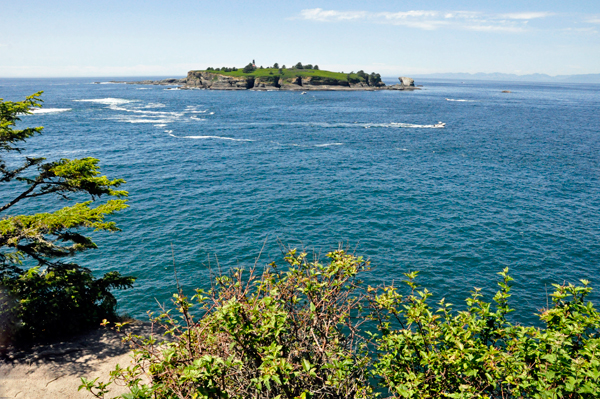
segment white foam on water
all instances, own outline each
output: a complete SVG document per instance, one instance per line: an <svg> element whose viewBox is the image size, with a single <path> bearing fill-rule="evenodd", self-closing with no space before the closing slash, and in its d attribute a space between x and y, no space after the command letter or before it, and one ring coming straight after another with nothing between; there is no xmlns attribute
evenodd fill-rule
<svg viewBox="0 0 600 399"><path fill-rule="evenodd" d="M216 113L213 112L211 112L207 115L213 115Z"/></svg>
<svg viewBox="0 0 600 399"><path fill-rule="evenodd" d="M175 137L177 136L172 135L173 130L165 130L165 133L167 133L172 136Z"/></svg>
<svg viewBox="0 0 600 399"><path fill-rule="evenodd" d="M475 100L459 99L454 99L446 98L446 101L457 102L475 102Z"/></svg>
<svg viewBox="0 0 600 399"><path fill-rule="evenodd" d="M165 104L161 103L149 103L140 108L164 108L165 106Z"/></svg>
<svg viewBox="0 0 600 399"><path fill-rule="evenodd" d="M136 88L136 90L149 90L152 88Z"/></svg>
<svg viewBox="0 0 600 399"><path fill-rule="evenodd" d="M157 124L153 126L160 128L165 127L168 125L166 124Z"/></svg>
<svg viewBox="0 0 600 399"><path fill-rule="evenodd" d="M101 104L106 105L112 105L125 104L137 101L135 100L131 100L116 98L104 98L102 99L88 99L74 100L72 101L79 102L88 102Z"/></svg>
<svg viewBox="0 0 600 399"><path fill-rule="evenodd" d="M29 110L35 115L40 114L47 114L60 113L70 111L73 109L71 108L41 108L43 109L38 108L34 108Z"/></svg>
<svg viewBox="0 0 600 399"><path fill-rule="evenodd" d="M343 143L328 143L324 144L320 144L314 145L316 147L323 147L336 146L343 145Z"/></svg>
<svg viewBox="0 0 600 399"><path fill-rule="evenodd" d="M166 90L181 90L178 88L166 88L168 89L163 89Z"/></svg>
<svg viewBox="0 0 600 399"><path fill-rule="evenodd" d="M190 119L193 120L200 121L204 121L207 119L205 118L200 118L193 116L191 116Z"/></svg>
<svg viewBox="0 0 600 399"><path fill-rule="evenodd" d="M127 117L121 116L123 117L109 118L111 119L123 122L135 124L136 123L145 123L160 124L164 124L173 122L173 120L169 119L149 119L141 117L140 118L132 117Z"/></svg>
<svg viewBox="0 0 600 399"><path fill-rule="evenodd" d="M440 128L440 126L434 125L423 125L419 124L401 123L390 123L391 127L408 128Z"/></svg>
<svg viewBox="0 0 600 399"><path fill-rule="evenodd" d="M238 139L229 137L217 136L176 136L170 133L168 134L172 136L173 137L179 138L194 139L213 139L226 140L244 142L251 142L255 140L245 139Z"/></svg>
<svg viewBox="0 0 600 399"><path fill-rule="evenodd" d="M110 105L108 108L115 111L120 111L140 114L147 115L155 115L158 117L167 117L171 116L180 117L184 115L184 113L178 112L153 111L136 108L127 108L121 107L114 105Z"/></svg>

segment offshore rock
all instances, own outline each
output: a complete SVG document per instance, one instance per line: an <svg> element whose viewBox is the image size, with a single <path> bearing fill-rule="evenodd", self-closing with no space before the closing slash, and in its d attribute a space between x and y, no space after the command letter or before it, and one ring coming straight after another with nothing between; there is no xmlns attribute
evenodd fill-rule
<svg viewBox="0 0 600 399"><path fill-rule="evenodd" d="M416 87L415 88L414 79L407 77L400 77L398 78L400 82L401 83L385 87L389 90L406 90L410 91L415 90L420 90L420 88Z"/></svg>
<svg viewBox="0 0 600 399"><path fill-rule="evenodd" d="M414 81L414 79L407 77L399 77L398 79L400 80L400 84L407 87L413 87L415 86Z"/></svg>

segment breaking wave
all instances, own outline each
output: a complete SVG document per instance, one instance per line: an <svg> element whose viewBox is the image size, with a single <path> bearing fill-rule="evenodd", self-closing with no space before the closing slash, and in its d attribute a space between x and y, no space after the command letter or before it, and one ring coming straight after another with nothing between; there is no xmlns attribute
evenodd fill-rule
<svg viewBox="0 0 600 399"><path fill-rule="evenodd" d="M73 109L71 108L43 108L41 109L37 108L33 108L35 109L30 109L31 113L36 115L41 114L49 114L60 113L70 111Z"/></svg>
<svg viewBox="0 0 600 399"><path fill-rule="evenodd" d="M72 101L79 102L88 102L101 104L106 105L112 105L125 104L137 101L135 100L131 100L116 98L104 98L102 99L88 99L74 100Z"/></svg>
<svg viewBox="0 0 600 399"><path fill-rule="evenodd" d="M166 111L161 109L166 107L164 103L152 102L144 104L139 100L133 100L117 98L102 98L100 99L91 99L73 100L79 102L86 102L106 105L109 110L118 112L119 114L113 117L109 117L110 120L115 120L126 123L151 123L158 127L165 127L166 124L178 121L187 114L200 114L213 115L214 112L206 114L208 110L204 109L198 109L198 106L187 106L183 111ZM191 115L190 120L201 121L206 119L200 118Z"/></svg>
<svg viewBox="0 0 600 399"><path fill-rule="evenodd" d="M230 137L216 136L209 135L197 136L177 136L172 134L172 131L166 131L164 132L168 132L170 136L177 138L194 139L210 139L227 140L232 141L247 142L251 142L255 140L247 139L239 139Z"/></svg>

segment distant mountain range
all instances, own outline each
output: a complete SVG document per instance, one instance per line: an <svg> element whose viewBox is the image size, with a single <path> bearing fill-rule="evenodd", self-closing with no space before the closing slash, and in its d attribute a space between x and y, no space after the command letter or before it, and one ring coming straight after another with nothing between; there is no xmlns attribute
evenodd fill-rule
<svg viewBox="0 0 600 399"><path fill-rule="evenodd" d="M482 80L505 81L541 82L581 83L600 83L600 74L559 75L555 76L551 76L546 74L541 74L537 73L533 74L522 75L499 73L437 73L433 74L426 74L410 75L411 77L418 78L452 79L455 80Z"/></svg>

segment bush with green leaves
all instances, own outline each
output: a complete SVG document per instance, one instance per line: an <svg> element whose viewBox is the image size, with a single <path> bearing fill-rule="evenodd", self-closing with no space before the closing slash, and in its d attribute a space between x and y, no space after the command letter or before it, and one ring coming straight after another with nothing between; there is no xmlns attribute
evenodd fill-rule
<svg viewBox="0 0 600 399"><path fill-rule="evenodd" d="M260 275L238 269L216 278L214 287L208 292L198 290L192 303L180 292L173 298L179 317L166 310L152 321L162 326L167 338L127 335L125 340L135 345L133 366L112 371L109 383L83 379L80 389L86 389L100 398L109 393L111 383L125 384L131 391L122 398L356 398L375 397L408 398L596 398L600 389L600 315L586 298L592 290L585 280L583 286L555 285L551 307L540 311L541 328L510 323L507 317L513 310L509 305L511 280L506 269L501 274L500 288L490 303L483 300L482 291L475 288L462 310L456 310L442 299L435 308L431 303L431 293L416 284L417 272L406 274L405 291L393 286L362 288L360 275L369 269L369 263L340 250L328 254L330 263L308 262L306 254L292 251L286 257L287 269L281 270L273 263Z"/></svg>
<svg viewBox="0 0 600 399"><path fill-rule="evenodd" d="M555 285L556 290L552 295L553 307L542 310L538 317L544 324L543 329L512 324L505 316L514 311L509 305L511 279L506 268L501 274L500 289L493 298L494 305L482 300L481 290L475 289L467 300L467 310L453 312L451 304L441 300L435 310L427 303L432 294L425 289L420 289L415 282L416 273L406 274L411 293L403 297L395 287L386 287L375 299L375 314L378 321L378 334L372 334L379 354L373 368L373 375L378 377L394 398L597 398L600 391L600 316L590 301L586 303L586 297L591 291L588 281L582 280L583 286Z"/></svg>
<svg viewBox="0 0 600 399"><path fill-rule="evenodd" d="M17 124L22 116L41 106L41 91L18 102L0 100L0 179L7 202L0 206L0 317L0 345L5 345L11 337L26 340L47 339L79 331L99 324L105 318L116 319L116 301L110 290L131 287L134 279L113 271L96 280L89 269L62 260L79 252L97 247L92 239L80 233L83 229L118 231L116 223L104 220L107 216L127 207L125 197L128 192L116 189L125 182L121 179L112 180L100 175L98 160L93 158L65 159L49 162L40 157L26 157L19 162L14 155L24 150L18 145L42 131L42 127L18 129ZM90 199L57 210L28 215L10 213L23 202L45 196L42 206L52 207L59 204L51 198L67 201L73 196L83 196ZM92 204L103 196L117 197L93 207Z"/></svg>
<svg viewBox="0 0 600 399"><path fill-rule="evenodd" d="M156 337L127 336L127 340L137 345L134 354L136 365L127 369L118 368L112 373L114 381L127 384L131 389L131 398L363 398L373 394L368 380L369 356L360 328L367 318L360 316L365 294L356 275L368 268L367 262L341 251L329 253L329 263L309 262L306 253L291 251L285 258L288 268L283 272L273 262L261 273L238 269L216 278L214 287L206 292L198 290L191 303L181 292L173 296L181 317L177 318L166 312L155 318L154 322L161 324L171 340L159 342ZM84 379L82 387L102 396L107 386ZM192 314L194 307L199 307L200 315L197 320ZM144 376L152 380L150 385L143 384Z"/></svg>

